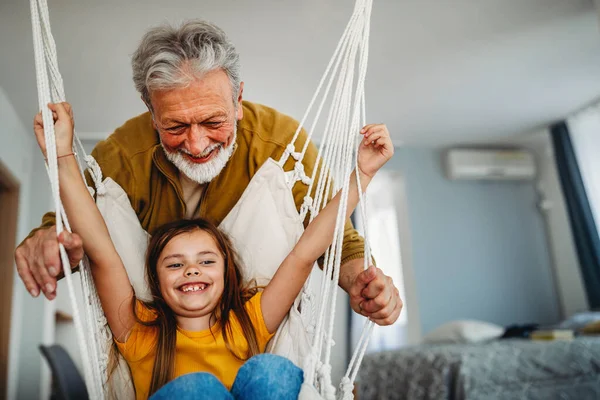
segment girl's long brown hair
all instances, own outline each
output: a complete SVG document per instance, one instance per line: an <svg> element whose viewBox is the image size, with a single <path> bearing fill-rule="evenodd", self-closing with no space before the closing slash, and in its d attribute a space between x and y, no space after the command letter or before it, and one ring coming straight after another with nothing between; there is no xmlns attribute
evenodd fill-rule
<svg viewBox="0 0 600 400"><path fill-rule="evenodd" d="M156 320L145 322L139 319L136 312L135 302L132 304L136 318L143 325L157 327L156 357L154 363L149 395L155 392L173 378L177 325L175 315L163 299L160 289L157 270L158 259L165 246L174 238L183 233L188 233L198 230L208 233L215 241L224 258L224 289L221 300L211 315L211 324L218 321L226 345L230 352L238 359L245 360L260 352L255 330L244 304L257 292L257 287L242 287L242 276L238 261L238 257L229 238L212 223L204 219L195 219L191 220L182 220L166 224L158 228L153 234L148 247L146 258L146 277L153 300L144 304L157 315ZM244 354L238 354L231 345L232 333L230 322L230 315L231 311L236 316L241 326L248 345L248 352Z"/></svg>

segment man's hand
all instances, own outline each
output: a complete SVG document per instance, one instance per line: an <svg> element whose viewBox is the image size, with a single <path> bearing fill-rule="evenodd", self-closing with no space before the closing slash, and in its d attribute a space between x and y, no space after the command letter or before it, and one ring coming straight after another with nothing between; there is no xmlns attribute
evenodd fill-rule
<svg viewBox="0 0 600 400"><path fill-rule="evenodd" d="M33 236L25 240L15 251L15 259L17 267L17 271L29 293L34 297L38 296L41 290L50 301L56 297L56 287L57 277L62 273L62 265L59 254L59 240L64 245L70 260L71 267L78 265L84 254L81 238L76 234L70 234L64 231L57 239L56 226L37 230Z"/></svg>
<svg viewBox="0 0 600 400"><path fill-rule="evenodd" d="M392 279L384 274L380 269L372 266L358 274L352 283L349 291L350 303L353 310L358 313L369 318L377 324L383 326L393 324L398 318L403 306L402 300L400 298L398 289L394 285Z"/></svg>

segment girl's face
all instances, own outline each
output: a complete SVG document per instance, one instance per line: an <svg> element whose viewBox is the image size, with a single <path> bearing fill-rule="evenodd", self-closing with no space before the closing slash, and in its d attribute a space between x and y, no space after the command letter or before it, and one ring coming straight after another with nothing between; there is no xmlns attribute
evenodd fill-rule
<svg viewBox="0 0 600 400"><path fill-rule="evenodd" d="M201 230L194 231L180 234L169 241L160 254L157 264L157 272L161 293L166 303L177 316L189 318L208 317L219 303L224 289L224 258L215 241L209 233Z"/></svg>

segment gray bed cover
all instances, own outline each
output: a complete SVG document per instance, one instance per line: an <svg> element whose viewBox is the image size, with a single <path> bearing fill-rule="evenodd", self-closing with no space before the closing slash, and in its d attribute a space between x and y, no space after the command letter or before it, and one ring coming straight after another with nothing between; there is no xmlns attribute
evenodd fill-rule
<svg viewBox="0 0 600 400"><path fill-rule="evenodd" d="M419 400L476 400L517 399L546 400L551 399L600 400L600 337L581 337L574 340L541 342L520 339L500 340L482 344L446 345L425 345L406 348L395 351L376 353L365 356L358 379L358 400L390 400L394 399Z"/></svg>

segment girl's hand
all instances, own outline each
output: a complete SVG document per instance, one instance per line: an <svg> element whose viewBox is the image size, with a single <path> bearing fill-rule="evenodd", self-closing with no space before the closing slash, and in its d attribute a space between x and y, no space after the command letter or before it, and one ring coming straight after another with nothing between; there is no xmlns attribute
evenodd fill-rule
<svg viewBox="0 0 600 400"><path fill-rule="evenodd" d="M359 147L358 154L358 168L360 172L371 179L379 169L392 157L394 150L387 127L383 124L368 124L360 132L364 137Z"/></svg>
<svg viewBox="0 0 600 400"><path fill-rule="evenodd" d="M71 105L65 101L64 103L48 104L48 108L52 111L53 116L57 151L57 156L63 156L72 152L72 148L74 127L74 120ZM39 146L44 156L47 157L46 152L46 147L42 114L41 112L34 117L34 131Z"/></svg>

